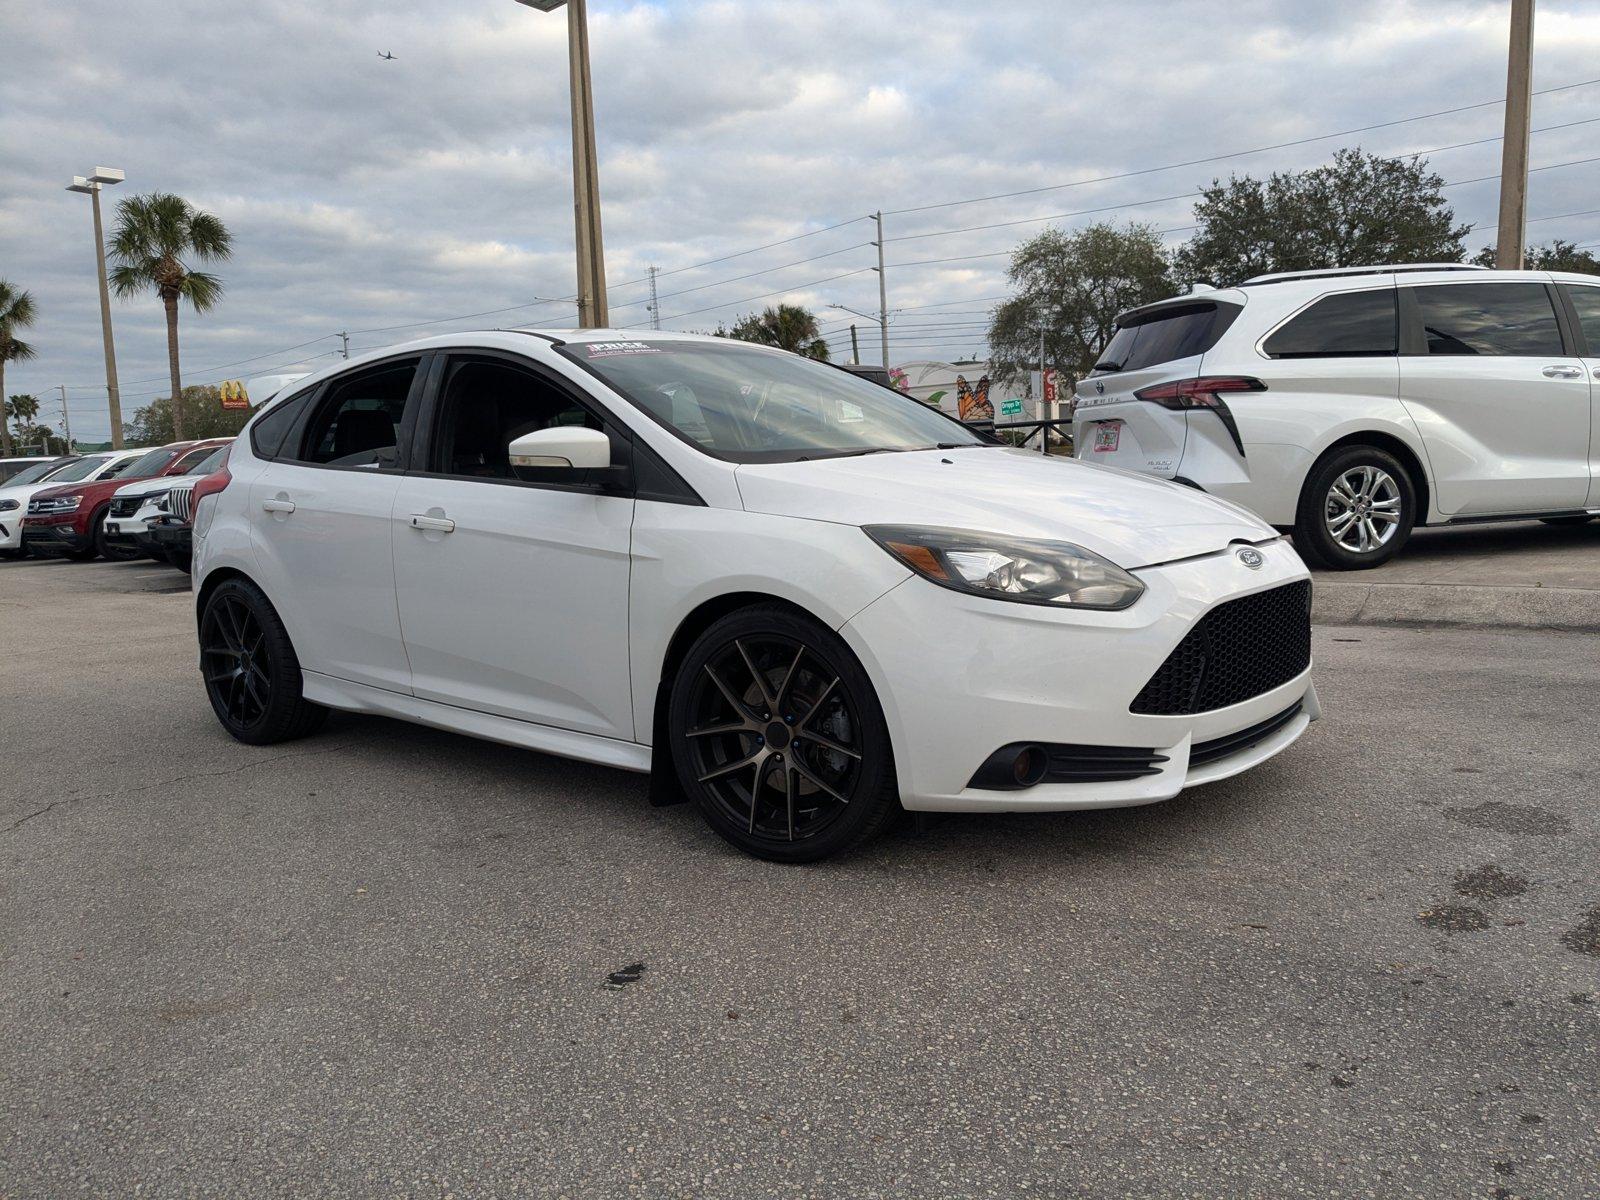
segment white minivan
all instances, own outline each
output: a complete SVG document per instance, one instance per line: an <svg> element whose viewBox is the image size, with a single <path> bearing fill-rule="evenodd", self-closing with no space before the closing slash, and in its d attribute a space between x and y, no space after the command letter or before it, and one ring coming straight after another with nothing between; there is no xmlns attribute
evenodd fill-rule
<svg viewBox="0 0 1600 1200"><path fill-rule="evenodd" d="M1303 558L1340 570L1376 566L1399 552L1415 526L1525 518L1581 524L1600 514L1600 277L1437 264L1342 269L1262 276L1236 287L1181 296L1124 313L1096 368L1077 388L1074 428L1077 457L1178 481L1238 503L1280 529L1291 530Z"/></svg>

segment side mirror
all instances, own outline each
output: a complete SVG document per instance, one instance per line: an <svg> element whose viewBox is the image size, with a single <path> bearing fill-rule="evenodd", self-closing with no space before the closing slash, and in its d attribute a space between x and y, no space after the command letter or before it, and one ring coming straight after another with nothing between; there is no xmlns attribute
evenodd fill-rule
<svg viewBox="0 0 1600 1200"><path fill-rule="evenodd" d="M611 450L609 438L601 431L581 426L556 426L527 433L511 441L508 447L510 465L515 468L548 468L582 470L607 468L611 466Z"/></svg>

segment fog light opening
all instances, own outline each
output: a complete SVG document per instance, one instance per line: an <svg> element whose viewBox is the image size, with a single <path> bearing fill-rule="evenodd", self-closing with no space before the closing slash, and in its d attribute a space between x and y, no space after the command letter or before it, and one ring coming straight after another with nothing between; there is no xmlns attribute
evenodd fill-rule
<svg viewBox="0 0 1600 1200"><path fill-rule="evenodd" d="M1018 748L1012 761L1010 771L1014 784L1020 788L1028 788L1036 785L1042 781L1048 769L1048 756L1042 747L1035 745L1025 745Z"/></svg>

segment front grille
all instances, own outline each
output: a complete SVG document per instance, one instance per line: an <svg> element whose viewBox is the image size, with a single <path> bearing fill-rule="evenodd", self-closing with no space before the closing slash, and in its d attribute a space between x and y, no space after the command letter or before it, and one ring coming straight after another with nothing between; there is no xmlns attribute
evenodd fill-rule
<svg viewBox="0 0 1600 1200"><path fill-rule="evenodd" d="M1219 738L1195 744L1192 748L1189 763L1190 768L1231 756L1265 740L1291 721L1301 712L1302 703L1298 701L1286 710L1253 726Z"/></svg>
<svg viewBox="0 0 1600 1200"><path fill-rule="evenodd" d="M1311 583L1303 580L1224 603L1204 615L1142 689L1130 707L1132 713L1151 715L1188 715L1227 707L1250 699L1292 680L1309 667L1311 652L1310 606Z"/></svg>
<svg viewBox="0 0 1600 1200"><path fill-rule="evenodd" d="M47 498L29 500L28 515L44 515L59 512L74 511L77 505L64 498Z"/></svg>
<svg viewBox="0 0 1600 1200"><path fill-rule="evenodd" d="M111 516L121 518L133 517L142 505L144 497L140 496L116 497L112 503L109 511Z"/></svg>
<svg viewBox="0 0 1600 1200"><path fill-rule="evenodd" d="M192 520L192 499L193 487L174 488L169 495L168 504L168 509L180 522L187 523Z"/></svg>

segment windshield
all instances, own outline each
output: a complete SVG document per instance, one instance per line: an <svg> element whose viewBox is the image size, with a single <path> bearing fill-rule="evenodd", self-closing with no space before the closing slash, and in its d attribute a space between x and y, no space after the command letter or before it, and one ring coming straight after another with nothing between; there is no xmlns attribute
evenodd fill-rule
<svg viewBox="0 0 1600 1200"><path fill-rule="evenodd" d="M729 343L628 341L568 344L561 352L599 376L668 430L714 457L733 462L785 462L869 452L980 446L992 444L956 421L910 397L829 366L797 356Z"/></svg>
<svg viewBox="0 0 1600 1200"><path fill-rule="evenodd" d="M4 486L22 485L40 481L48 476L54 471L59 471L79 460L66 460L57 459L34 464L11 476L4 481Z"/></svg>
<svg viewBox="0 0 1600 1200"><path fill-rule="evenodd" d="M50 478L51 483L61 483L81 481L105 464L110 456L95 456L78 459Z"/></svg>
<svg viewBox="0 0 1600 1200"><path fill-rule="evenodd" d="M177 451L167 448L159 448L150 451L120 468L107 473L105 477L124 476L135 478L155 475L169 465L177 455Z"/></svg>
<svg viewBox="0 0 1600 1200"><path fill-rule="evenodd" d="M232 444L220 447L196 465L189 469L189 475L211 475L221 468L226 460Z"/></svg>

